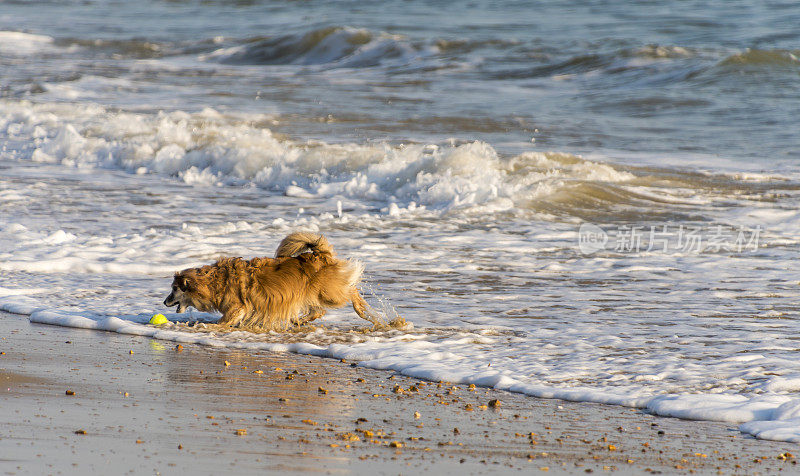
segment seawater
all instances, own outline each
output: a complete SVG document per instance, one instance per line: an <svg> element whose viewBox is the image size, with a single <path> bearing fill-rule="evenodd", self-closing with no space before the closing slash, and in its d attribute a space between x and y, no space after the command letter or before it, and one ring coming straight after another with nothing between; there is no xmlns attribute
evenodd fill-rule
<svg viewBox="0 0 800 476"><path fill-rule="evenodd" d="M468 7L436 2L405 2L402 7L380 2L58 2L3 3L0 22L0 309L29 315L33 322L98 329L256 351L287 350L341 358L422 378L489 386L538 396L629 405L663 415L734 422L758 437L800 442L800 367L797 362L798 245L800 241L797 95L799 11L790 3L724 2L681 3L573 2L472 2ZM222 256L269 256L285 234L300 229L325 232L342 256L363 260L373 305L388 312L393 306L415 329L359 335L351 330L361 324L350 310L332 311L323 329L304 335L213 334L143 325L161 306L172 272ZM581 249L581 229L605 239L601 247ZM211 322L216 316L196 313L192 317Z"/></svg>

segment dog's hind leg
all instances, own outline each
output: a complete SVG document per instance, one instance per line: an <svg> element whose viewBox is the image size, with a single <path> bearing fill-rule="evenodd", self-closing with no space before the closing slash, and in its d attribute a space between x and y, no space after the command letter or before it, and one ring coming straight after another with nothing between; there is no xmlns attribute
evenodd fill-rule
<svg viewBox="0 0 800 476"><path fill-rule="evenodd" d="M354 310L361 318L371 322L376 327L383 325L382 319L374 312L359 293L354 288L351 297L352 304Z"/></svg>
<svg viewBox="0 0 800 476"><path fill-rule="evenodd" d="M292 319L292 324L299 326L304 325L322 317L325 315L326 311L324 308L315 306L311 307L305 315Z"/></svg>

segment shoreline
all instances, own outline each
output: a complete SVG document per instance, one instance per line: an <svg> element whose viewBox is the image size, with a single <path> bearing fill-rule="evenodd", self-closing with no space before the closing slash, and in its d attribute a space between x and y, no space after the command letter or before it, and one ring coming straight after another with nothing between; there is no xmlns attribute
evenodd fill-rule
<svg viewBox="0 0 800 476"><path fill-rule="evenodd" d="M47 474L149 472L176 474L192 470L201 474L227 471L276 473L341 472L389 474L539 471L560 474L615 472L623 474L744 474L769 473L796 468L796 459L780 455L797 452L794 444L747 438L730 424L659 417L625 407L534 398L498 390L424 381L389 372L358 367L337 360L287 353L242 351L162 342L151 338L30 323L26 317L0 311L0 399L5 409L0 428L0 474Z"/></svg>

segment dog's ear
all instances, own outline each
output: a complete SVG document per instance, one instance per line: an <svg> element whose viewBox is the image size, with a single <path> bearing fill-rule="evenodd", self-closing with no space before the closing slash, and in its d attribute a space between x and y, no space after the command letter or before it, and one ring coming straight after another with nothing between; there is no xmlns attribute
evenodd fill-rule
<svg viewBox="0 0 800 476"><path fill-rule="evenodd" d="M185 276L180 276L176 277L177 284L180 290L186 292L189 288L189 283L190 285L188 278Z"/></svg>

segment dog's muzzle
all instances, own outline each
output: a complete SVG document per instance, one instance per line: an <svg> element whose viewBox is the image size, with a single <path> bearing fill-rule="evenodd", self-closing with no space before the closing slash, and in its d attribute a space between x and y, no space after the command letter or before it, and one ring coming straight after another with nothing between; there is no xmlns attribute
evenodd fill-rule
<svg viewBox="0 0 800 476"><path fill-rule="evenodd" d="M171 293L164 301L164 305L167 307L172 307L177 306L176 313L182 313L185 311L186 307L182 305L180 300L175 299L174 295Z"/></svg>

